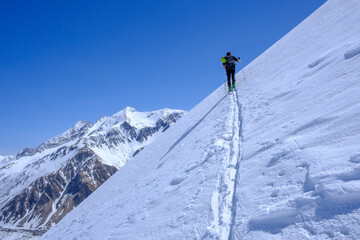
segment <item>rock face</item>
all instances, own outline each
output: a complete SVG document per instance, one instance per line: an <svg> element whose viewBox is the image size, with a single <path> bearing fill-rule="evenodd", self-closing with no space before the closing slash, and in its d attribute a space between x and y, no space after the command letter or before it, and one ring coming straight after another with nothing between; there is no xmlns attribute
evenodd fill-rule
<svg viewBox="0 0 360 240"><path fill-rule="evenodd" d="M0 222L3 227L22 228L36 230L46 230L59 221L69 212L93 192L130 159L185 114L185 111L164 109L158 111L141 113L132 108L128 107L111 117L103 117L93 124L81 120L64 133L45 142L35 149L26 148L14 157L1 157L0 162L0 205Z"/></svg>

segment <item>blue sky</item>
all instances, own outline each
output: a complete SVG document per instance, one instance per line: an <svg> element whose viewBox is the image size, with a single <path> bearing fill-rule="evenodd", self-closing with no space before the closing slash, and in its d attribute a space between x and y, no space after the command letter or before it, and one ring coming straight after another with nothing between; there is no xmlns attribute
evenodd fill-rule
<svg viewBox="0 0 360 240"><path fill-rule="evenodd" d="M64 1L35 1L3 0L0 9L0 155L13 154L26 147L35 147L44 141L66 130L79 120L95 121L102 116L114 114L129 105L140 111L149 111L167 107L188 110L192 108L225 81L225 76L220 59L229 50L237 56L241 56L245 65L249 63L323 4L326 0L261 0L245 1L235 0L223 1L215 0L197 1L189 0L175 1L170 0L94 1L90 0Z"/></svg>

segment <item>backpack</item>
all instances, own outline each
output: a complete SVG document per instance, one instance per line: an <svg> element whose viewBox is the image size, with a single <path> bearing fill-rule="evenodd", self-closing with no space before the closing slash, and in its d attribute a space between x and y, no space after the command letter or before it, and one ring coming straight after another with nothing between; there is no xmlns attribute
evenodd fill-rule
<svg viewBox="0 0 360 240"><path fill-rule="evenodd" d="M225 62L226 69L235 69L235 61L233 57L234 56L229 56L227 59L226 64Z"/></svg>

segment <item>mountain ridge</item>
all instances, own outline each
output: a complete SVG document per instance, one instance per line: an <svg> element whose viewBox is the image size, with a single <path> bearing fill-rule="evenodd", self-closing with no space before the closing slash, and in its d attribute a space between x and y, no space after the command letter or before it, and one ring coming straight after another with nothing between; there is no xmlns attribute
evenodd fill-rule
<svg viewBox="0 0 360 240"><path fill-rule="evenodd" d="M41 144L35 149L26 148L15 156L0 158L0 177L2 184L0 195L0 221L3 227L28 229L36 231L49 229L53 224L57 222L94 191L129 160L185 114L185 111L179 110L163 109L151 112L138 112L133 108L128 107L123 110L109 117L105 116L101 118L93 124L87 121L78 121L71 128Z"/></svg>

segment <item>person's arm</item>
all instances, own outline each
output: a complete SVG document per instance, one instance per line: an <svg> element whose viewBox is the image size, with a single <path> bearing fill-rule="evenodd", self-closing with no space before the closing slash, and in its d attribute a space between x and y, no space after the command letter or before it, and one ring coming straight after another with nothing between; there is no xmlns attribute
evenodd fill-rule
<svg viewBox="0 0 360 240"><path fill-rule="evenodd" d="M223 68L226 69L225 63L223 63Z"/></svg>
<svg viewBox="0 0 360 240"><path fill-rule="evenodd" d="M241 63L241 60L235 57L234 56L234 60L240 63Z"/></svg>

